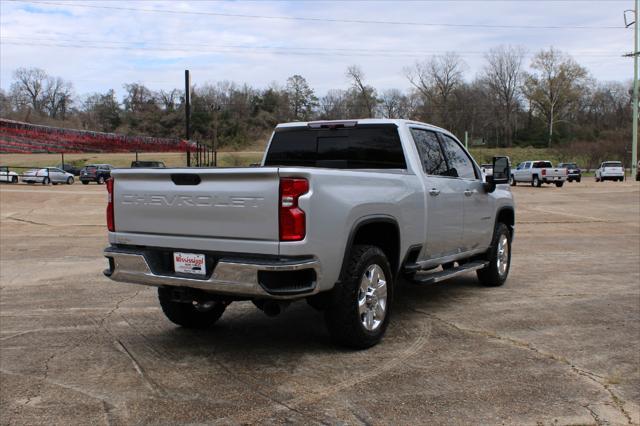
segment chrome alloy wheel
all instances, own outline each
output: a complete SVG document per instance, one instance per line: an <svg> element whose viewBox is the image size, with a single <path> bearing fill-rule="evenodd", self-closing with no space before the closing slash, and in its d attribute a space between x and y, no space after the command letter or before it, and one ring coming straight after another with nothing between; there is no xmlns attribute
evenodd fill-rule
<svg viewBox="0 0 640 426"><path fill-rule="evenodd" d="M508 266L509 260L509 243L508 239L506 235L502 234L499 239L497 251L497 267L499 275L502 277L506 274Z"/></svg>
<svg viewBox="0 0 640 426"><path fill-rule="evenodd" d="M358 311L362 325L367 331L374 331L383 323L387 309L387 284L385 275L383 270L378 264L371 264L362 275L358 295Z"/></svg>

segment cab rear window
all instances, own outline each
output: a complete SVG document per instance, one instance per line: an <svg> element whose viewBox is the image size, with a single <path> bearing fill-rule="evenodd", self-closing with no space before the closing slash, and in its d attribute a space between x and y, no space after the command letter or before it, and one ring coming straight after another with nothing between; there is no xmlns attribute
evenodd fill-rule
<svg viewBox="0 0 640 426"><path fill-rule="evenodd" d="M343 169L406 169L406 163L399 136L397 126L391 125L360 125L349 128L325 129L314 129L306 127L298 127L277 129L272 139L265 161L265 166L283 166L316 167Z"/></svg>

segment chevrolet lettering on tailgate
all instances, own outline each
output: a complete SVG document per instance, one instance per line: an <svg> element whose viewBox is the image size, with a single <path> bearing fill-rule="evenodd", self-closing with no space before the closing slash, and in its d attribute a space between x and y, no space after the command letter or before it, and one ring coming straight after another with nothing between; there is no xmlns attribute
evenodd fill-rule
<svg viewBox="0 0 640 426"><path fill-rule="evenodd" d="M186 195L138 194L123 194L121 203L127 205L161 206L172 207L180 207L184 206L193 207L248 207L259 208L261 202L265 199L261 197L227 196L201 195Z"/></svg>

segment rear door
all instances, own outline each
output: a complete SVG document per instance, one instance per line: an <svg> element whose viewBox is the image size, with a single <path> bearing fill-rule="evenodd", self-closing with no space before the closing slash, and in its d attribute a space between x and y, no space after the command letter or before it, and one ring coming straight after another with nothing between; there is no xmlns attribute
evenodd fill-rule
<svg viewBox="0 0 640 426"><path fill-rule="evenodd" d="M65 177L64 172L60 169L56 168L52 168L50 169L49 170L49 177L52 183L53 182L59 183L65 181Z"/></svg>
<svg viewBox="0 0 640 426"><path fill-rule="evenodd" d="M486 192L480 172L469 155L458 141L445 134L440 134L443 148L450 172L461 187L463 196L463 228L460 249L466 251L488 246L493 232L493 201L490 195Z"/></svg>
<svg viewBox="0 0 640 426"><path fill-rule="evenodd" d="M436 133L426 129L414 127L410 129L423 165L423 177L425 190L426 234L424 238L425 244L419 260L439 258L447 255L456 253L461 243L463 224L463 185L456 179L452 179L447 175L449 170Z"/></svg>

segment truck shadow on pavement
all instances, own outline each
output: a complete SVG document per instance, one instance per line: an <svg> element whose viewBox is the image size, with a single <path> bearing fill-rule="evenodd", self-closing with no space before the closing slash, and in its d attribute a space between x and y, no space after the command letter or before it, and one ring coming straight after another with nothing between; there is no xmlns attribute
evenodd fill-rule
<svg viewBox="0 0 640 426"><path fill-rule="evenodd" d="M290 356L294 354L347 353L356 351L339 347L332 342L324 324L324 315L301 300L292 304L277 317L268 317L249 302L236 302L229 307L219 322L209 329L201 330L188 330L155 318L160 323L154 331L146 329L145 336L159 342L184 356L201 355L222 351L229 354L245 354L247 350L263 354L272 353L280 357L284 348ZM387 335L379 346L383 348L391 341L401 345L393 331L405 329L415 329L426 320L424 314L417 314L416 310L428 312L434 309L441 311L457 304L460 297L472 296L484 290L473 276L456 278L446 282L425 286L417 285L402 281L396 285L396 293L391 321ZM405 338L410 340L412 333L401 332Z"/></svg>

